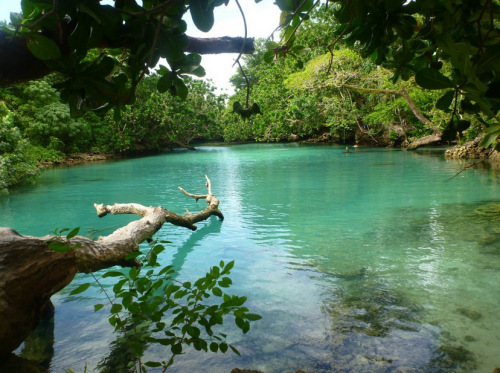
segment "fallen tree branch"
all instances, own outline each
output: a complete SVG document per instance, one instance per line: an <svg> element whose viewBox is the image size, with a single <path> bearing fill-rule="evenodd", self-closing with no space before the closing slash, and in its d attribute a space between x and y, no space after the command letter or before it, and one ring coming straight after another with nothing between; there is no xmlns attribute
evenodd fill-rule
<svg viewBox="0 0 500 373"><path fill-rule="evenodd" d="M409 145L406 150L414 150L420 147L438 142L442 140L442 136L440 132L436 132L432 134L418 139L409 144Z"/></svg>
<svg viewBox="0 0 500 373"><path fill-rule="evenodd" d="M53 72L43 61L38 59L28 50L26 38L14 37L0 30L0 86L8 86L31 80L39 79ZM250 38L244 39L240 37L195 38L188 36L188 44L184 51L188 53L209 54L238 53L241 51L246 54L250 54L254 52L254 39ZM56 33L51 34L47 33L43 33L43 35L55 41L59 46L62 51L68 50L68 46L60 43L60 36ZM121 45L116 46L110 41L104 40L99 48L104 49L110 47L121 47L126 48L130 41L124 41ZM69 35L70 31L66 31L65 36ZM67 36L62 39L67 41Z"/></svg>
<svg viewBox="0 0 500 373"><path fill-rule="evenodd" d="M82 244L77 249L58 254L49 248L49 241L54 236L37 237L23 236L11 228L0 228L0 359L16 349L37 325L45 307L49 302L51 296L69 284L77 273L87 273L117 265L130 267L138 264L135 260L125 260L127 254L138 251L140 243L153 236L166 222L193 230L197 229L195 224L216 215L221 221L225 218L219 208L219 200L211 191L211 181L206 175L208 194L204 195L191 194L179 187L182 192L196 200L204 198L208 206L202 211L182 216L161 207L148 207L135 203L107 205L94 203L98 217L103 217L109 214L136 214L142 218L134 221L95 241L83 236L77 236L71 239L71 245Z"/></svg>

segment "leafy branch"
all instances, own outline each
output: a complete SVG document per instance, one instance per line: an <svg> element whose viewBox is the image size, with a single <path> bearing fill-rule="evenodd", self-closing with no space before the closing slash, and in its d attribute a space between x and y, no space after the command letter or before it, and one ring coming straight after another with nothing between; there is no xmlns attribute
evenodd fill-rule
<svg viewBox="0 0 500 373"><path fill-rule="evenodd" d="M174 362L174 358L183 353L183 345L190 346L199 351L225 352L229 349L240 356L239 351L225 340L227 335L221 332L215 333L213 328L223 323L223 319L229 315L234 317L236 326L246 334L250 329L250 322L260 320L261 316L250 312L244 305L247 297L231 296L224 293L222 289L228 288L233 284L229 274L234 265L234 260L228 263L220 262L218 266L211 267L204 277L200 278L193 283L180 281L175 278L175 271L172 265L161 267L158 261L158 255L165 250L164 244L169 241L151 241L148 253L134 252L127 255L126 260L138 260L139 266L130 268L129 273L115 270L107 271L99 279L89 270L94 280L104 294L110 307L109 323L124 335L128 348L134 357L133 367L136 373L147 372L147 367L161 367L164 373ZM50 239L50 248L60 253L75 249L76 245L71 245L70 241L78 232L78 227L65 236L61 235L70 229L55 230L55 236ZM169 359L143 362L142 358L146 349L146 342L170 347L171 355ZM113 287L113 297L102 283L100 279L111 277L118 279ZM77 295L87 290L92 283L84 283L72 290L69 295ZM223 299L221 303L208 305L202 301L213 296ZM94 305L95 312L103 309L106 305L101 303ZM163 320L173 318L169 324Z"/></svg>

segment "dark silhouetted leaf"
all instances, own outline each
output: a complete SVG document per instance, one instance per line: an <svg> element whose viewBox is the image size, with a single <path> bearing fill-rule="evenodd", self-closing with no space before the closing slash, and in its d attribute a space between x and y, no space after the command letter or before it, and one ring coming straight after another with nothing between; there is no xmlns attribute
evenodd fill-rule
<svg viewBox="0 0 500 373"><path fill-rule="evenodd" d="M204 32L210 31L214 24L213 4L210 6L208 0L189 0L189 8L191 13L192 19L196 27L200 30Z"/></svg>
<svg viewBox="0 0 500 373"><path fill-rule="evenodd" d="M33 55L39 59L44 60L50 60L59 58L61 54L58 46L55 42L48 38L44 36L40 35L33 35L28 40L27 47Z"/></svg>
<svg viewBox="0 0 500 373"><path fill-rule="evenodd" d="M448 91L442 96L438 99L435 106L439 109L441 110L445 110L449 108L452 103L455 96L455 92L453 91Z"/></svg>
<svg viewBox="0 0 500 373"><path fill-rule="evenodd" d="M415 77L417 84L423 88L433 90L438 89L453 88L454 86L453 82L448 78L435 69L429 68L425 68L418 71Z"/></svg>

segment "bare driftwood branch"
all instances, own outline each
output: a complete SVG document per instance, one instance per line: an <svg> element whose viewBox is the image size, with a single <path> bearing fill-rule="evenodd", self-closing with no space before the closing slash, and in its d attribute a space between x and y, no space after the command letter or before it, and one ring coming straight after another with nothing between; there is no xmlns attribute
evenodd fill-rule
<svg viewBox="0 0 500 373"><path fill-rule="evenodd" d="M71 244L82 244L77 249L58 254L49 248L49 241L53 236L38 237L23 236L11 228L0 228L0 359L17 348L37 325L45 307L49 302L52 295L61 290L72 281L76 273L86 273L117 265L130 267L139 264L134 260L125 260L127 254L139 250L139 244L156 233L166 222L193 230L197 229L195 224L208 218L213 215L223 221L224 217L219 208L219 200L211 191L211 182L206 175L208 194L204 195L191 194L180 188L185 194L196 199L206 198L207 206L203 211L182 216L160 207L147 207L134 203L108 205L94 204L98 216L103 217L109 214L137 214L140 218L104 237L99 237L97 241L81 236L77 236L71 239Z"/></svg>
<svg viewBox="0 0 500 373"><path fill-rule="evenodd" d="M441 141L442 137L440 132L436 132L432 134L431 135L425 136L410 143L408 147L407 146L407 150L414 150L420 147L427 145L433 144L437 142Z"/></svg>

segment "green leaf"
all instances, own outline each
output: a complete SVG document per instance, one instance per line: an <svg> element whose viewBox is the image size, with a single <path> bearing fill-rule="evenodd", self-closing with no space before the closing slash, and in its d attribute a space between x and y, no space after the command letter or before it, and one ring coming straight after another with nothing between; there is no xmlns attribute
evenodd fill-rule
<svg viewBox="0 0 500 373"><path fill-rule="evenodd" d="M264 53L262 58L265 63L272 63L274 59L275 55L274 51L270 50Z"/></svg>
<svg viewBox="0 0 500 373"><path fill-rule="evenodd" d="M102 277L104 278L111 277L116 277L121 276L125 277L124 273L117 271L109 271L105 273L104 273Z"/></svg>
<svg viewBox="0 0 500 373"><path fill-rule="evenodd" d="M228 349L228 345L225 343L221 343L219 346L220 349L222 353L225 353L227 350Z"/></svg>
<svg viewBox="0 0 500 373"><path fill-rule="evenodd" d="M152 250L154 253L158 255L165 250L165 247L162 245L158 244L154 246Z"/></svg>
<svg viewBox="0 0 500 373"><path fill-rule="evenodd" d="M188 90L185 84L181 79L177 78L175 80L174 78L173 84L175 88L175 92L176 96L180 97L182 100L186 100L188 94Z"/></svg>
<svg viewBox="0 0 500 373"><path fill-rule="evenodd" d="M454 61L458 61L459 59L456 46L451 37L450 33L446 32L443 32L438 35L436 39L437 44L440 49L441 49L451 57Z"/></svg>
<svg viewBox="0 0 500 373"><path fill-rule="evenodd" d="M416 19L411 16L407 15L406 15L399 17L397 20L393 25L394 28L399 36L403 39L407 40L411 38L417 25L417 23Z"/></svg>
<svg viewBox="0 0 500 373"><path fill-rule="evenodd" d="M111 312L113 314L119 313L123 308L124 307L120 304L116 304L116 303L112 305L110 313Z"/></svg>
<svg viewBox="0 0 500 373"><path fill-rule="evenodd" d="M216 342L212 342L211 344L210 342L210 350L215 353L217 353L219 347L217 343Z"/></svg>
<svg viewBox="0 0 500 373"><path fill-rule="evenodd" d="M234 260L230 262L225 266L225 267L221 274L223 275L224 274L228 274L230 271L234 266Z"/></svg>
<svg viewBox="0 0 500 373"><path fill-rule="evenodd" d="M125 259L128 260L134 259L143 254L141 253L143 252L137 251L139 252L134 252L127 254Z"/></svg>
<svg viewBox="0 0 500 373"><path fill-rule="evenodd" d="M267 50L270 51L268 50L273 50L275 48L279 46L279 43L272 41L267 41L265 44Z"/></svg>
<svg viewBox="0 0 500 373"><path fill-rule="evenodd" d="M236 317L235 319L235 323L239 328L243 330L243 329L245 326L245 321L240 317Z"/></svg>
<svg viewBox="0 0 500 373"><path fill-rule="evenodd" d="M214 24L214 15L213 11L214 9L213 4L210 6L208 0L189 0L189 9L191 13L192 19L196 27L200 30L204 32L210 31Z"/></svg>
<svg viewBox="0 0 500 373"><path fill-rule="evenodd" d="M87 65L82 68L82 74L98 78L104 78L108 76L112 71L114 67L114 59L108 56L104 56L106 57L96 59L91 62Z"/></svg>
<svg viewBox="0 0 500 373"><path fill-rule="evenodd" d="M137 267L132 267L130 270L129 274L129 278L134 281L137 277L138 273Z"/></svg>
<svg viewBox="0 0 500 373"><path fill-rule="evenodd" d="M160 93L165 93L172 85L173 79L172 72L167 72L169 73L165 73L162 77L161 76L157 83L157 88Z"/></svg>
<svg viewBox="0 0 500 373"><path fill-rule="evenodd" d="M157 71L159 75L164 75L170 73L170 70L166 67L164 65L160 65L160 67Z"/></svg>
<svg viewBox="0 0 500 373"><path fill-rule="evenodd" d="M276 0L275 3L282 11L289 11L294 12L295 10L295 5L294 0Z"/></svg>
<svg viewBox="0 0 500 373"><path fill-rule="evenodd" d="M103 308L104 306L104 304L97 304L95 305L94 306L94 312L96 312Z"/></svg>
<svg viewBox="0 0 500 373"><path fill-rule="evenodd" d="M230 349L236 354L239 356L241 356L240 352L234 347L231 345L229 345Z"/></svg>
<svg viewBox="0 0 500 373"><path fill-rule="evenodd" d="M290 51L295 53L299 55L307 54L307 53L311 51L311 49L306 47L302 45L294 45L290 50Z"/></svg>
<svg viewBox="0 0 500 373"><path fill-rule="evenodd" d="M187 73L193 75L194 75L198 77L204 77L206 75L206 71L205 70L202 66L199 66L190 72Z"/></svg>
<svg viewBox="0 0 500 373"><path fill-rule="evenodd" d="M66 237L68 240L76 236L78 233L80 229L79 227L78 227L74 229L69 233L68 233Z"/></svg>
<svg viewBox="0 0 500 373"><path fill-rule="evenodd" d="M12 24L18 24L22 23L22 22L24 18L22 13L10 12L10 20Z"/></svg>
<svg viewBox="0 0 500 373"><path fill-rule="evenodd" d="M282 27L289 24L290 22L293 18L294 12L290 11L282 11L280 14L279 25Z"/></svg>
<svg viewBox="0 0 500 373"><path fill-rule="evenodd" d="M454 88L453 82L448 78L435 69L429 68L423 68L416 73L415 79L418 85L423 88L433 90L437 89Z"/></svg>
<svg viewBox="0 0 500 373"><path fill-rule="evenodd" d="M441 110L445 110L449 108L453 101L455 96L455 92L453 91L447 91L445 94L438 99L435 105L436 107L437 108Z"/></svg>
<svg viewBox="0 0 500 373"><path fill-rule="evenodd" d="M239 307L240 306L241 306L246 302L247 298L246 296L240 296L242 297L234 296L233 296L232 300L234 305Z"/></svg>
<svg viewBox="0 0 500 373"><path fill-rule="evenodd" d="M145 363L143 364L149 367L160 367L163 365L159 362L149 361Z"/></svg>
<svg viewBox="0 0 500 373"><path fill-rule="evenodd" d="M143 344L138 341L132 340L133 341L129 341L129 344L130 348L136 357L137 356L142 356L144 349L144 348Z"/></svg>
<svg viewBox="0 0 500 373"><path fill-rule="evenodd" d="M500 71L500 43L493 45L489 46L486 50L482 55L477 64L477 70L476 70L478 74L492 70L496 71Z"/></svg>
<svg viewBox="0 0 500 373"><path fill-rule="evenodd" d="M245 318L248 320L252 321L256 321L262 319L262 316L258 315L259 314L248 313L246 315L245 313Z"/></svg>
<svg viewBox="0 0 500 373"><path fill-rule="evenodd" d="M86 283L82 284L75 289L68 294L70 295L76 295L81 293L88 289L90 287L91 283Z"/></svg>
<svg viewBox="0 0 500 373"><path fill-rule="evenodd" d="M191 326L188 326L187 328L187 332L190 336L194 338L198 338L199 337L201 332L199 328Z"/></svg>
<svg viewBox="0 0 500 373"><path fill-rule="evenodd" d="M496 139L500 134L500 125L493 125L486 129L485 131L487 134L483 139L480 144L480 146L486 148L490 146Z"/></svg>
<svg viewBox="0 0 500 373"><path fill-rule="evenodd" d="M61 54L58 46L55 42L48 38L44 36L36 34L30 37L27 42L27 47L34 56L41 60L50 60L59 58Z"/></svg>
<svg viewBox="0 0 500 373"><path fill-rule="evenodd" d="M244 325L242 329L242 331L245 335L250 329L250 324L247 320L246 322L245 320Z"/></svg>
<svg viewBox="0 0 500 373"><path fill-rule="evenodd" d="M155 266L157 262L157 255L154 250L152 250L148 253L147 258L149 267L150 266Z"/></svg>
<svg viewBox="0 0 500 373"><path fill-rule="evenodd" d="M218 297L222 296L223 293L221 289L217 287L214 287L212 291L215 296L220 296Z"/></svg>
<svg viewBox="0 0 500 373"><path fill-rule="evenodd" d="M181 354L182 352L182 344L180 343L176 343L178 344L174 344L171 348L171 352L174 354Z"/></svg>
<svg viewBox="0 0 500 373"><path fill-rule="evenodd" d="M158 272L158 276L160 276L166 273L172 273L174 272L173 267L172 265L169 265L161 269L159 273Z"/></svg>
<svg viewBox="0 0 500 373"><path fill-rule="evenodd" d="M471 124L471 122L466 120L460 120L456 123L456 127L457 131L461 132L469 128Z"/></svg>
<svg viewBox="0 0 500 373"><path fill-rule="evenodd" d="M64 253L71 250L71 246L69 244L58 241L54 241L49 244L49 249L54 251L58 253Z"/></svg>

